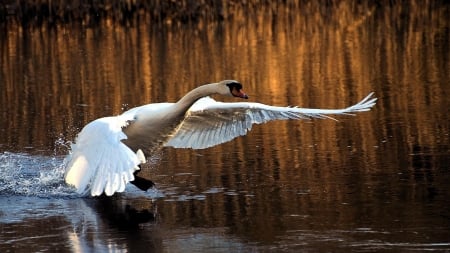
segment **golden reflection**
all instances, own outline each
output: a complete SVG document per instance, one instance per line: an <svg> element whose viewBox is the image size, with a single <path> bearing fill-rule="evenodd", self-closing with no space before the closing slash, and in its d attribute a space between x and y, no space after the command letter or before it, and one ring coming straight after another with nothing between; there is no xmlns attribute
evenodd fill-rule
<svg viewBox="0 0 450 253"><path fill-rule="evenodd" d="M213 226L237 225L236 230L256 239L270 237L289 226L289 214L296 214L306 206L313 206L317 211L339 209L328 216L334 222L350 222L359 217L361 210L348 208L376 194L376 185L368 187L357 182L369 182L385 174L402 177L396 174L417 165L429 181L428 171L442 165L443 156L448 156L449 131L448 110L449 59L447 7L434 6L431 1L416 1L403 5L357 4L342 2L327 6L312 1L298 6L276 7L276 16L270 7L248 12L239 8L226 10L233 14L232 22L204 22L157 27L145 21L127 27L106 21L97 27L80 27L60 24L52 28L25 28L15 24L10 25L5 36L0 39L1 59L1 120L0 151L22 151L29 147L31 152L53 152L56 140L61 136L71 141L84 124L98 117L121 113L123 109L154 102L175 101L197 85L229 78L241 81L251 100L274 105L298 105L304 107L345 107L358 101L372 90L381 100L372 112L354 117L340 117L339 121L277 122L255 127L247 136L208 150L166 150L161 165L153 170L171 175L181 172L190 172L197 176L186 180L202 193L213 186L234 189L238 196L223 194L224 201L214 201L217 195L208 196L203 202L187 205L161 201L159 205L161 216L180 218L166 223L194 223L201 216ZM386 213L381 205L371 207L370 213ZM360 168L349 182L342 182L354 168ZM429 157L422 153L437 150L445 154ZM400 196L386 194L386 201L395 202ZM413 188L404 198L417 198ZM402 191L394 183L387 191ZM247 221L237 222L243 217L257 217ZM314 212L303 214L314 219ZM170 183L170 179L162 179L161 184Z"/></svg>

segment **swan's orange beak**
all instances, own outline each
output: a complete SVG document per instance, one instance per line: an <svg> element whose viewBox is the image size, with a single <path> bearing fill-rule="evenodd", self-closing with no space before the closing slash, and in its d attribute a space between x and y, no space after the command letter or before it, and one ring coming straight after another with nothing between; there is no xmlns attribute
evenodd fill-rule
<svg viewBox="0 0 450 253"><path fill-rule="evenodd" d="M248 95L243 92L242 90L239 90L235 88L232 91L232 95L236 97L247 99L248 99Z"/></svg>

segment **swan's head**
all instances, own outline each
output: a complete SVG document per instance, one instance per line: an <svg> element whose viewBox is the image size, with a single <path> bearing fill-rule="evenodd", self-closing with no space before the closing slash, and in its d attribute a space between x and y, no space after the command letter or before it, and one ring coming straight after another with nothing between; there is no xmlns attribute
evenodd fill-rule
<svg viewBox="0 0 450 253"><path fill-rule="evenodd" d="M227 95L241 98L248 99L248 95L243 92L242 89L242 84L235 80L223 80L218 83L219 85L219 94L223 95Z"/></svg>

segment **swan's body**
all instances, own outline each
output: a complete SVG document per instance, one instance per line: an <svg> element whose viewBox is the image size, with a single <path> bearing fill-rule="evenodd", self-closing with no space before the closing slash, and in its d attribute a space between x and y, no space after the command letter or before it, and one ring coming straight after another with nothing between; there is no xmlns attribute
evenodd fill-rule
<svg viewBox="0 0 450 253"><path fill-rule="evenodd" d="M326 115L351 114L357 112L368 111L375 104L376 98L372 98L372 93L357 104L344 109L311 109L292 107L283 107L271 106L258 103L226 103L218 102L206 96L214 94L230 95L242 98L249 98L242 91L242 85L232 79L201 86L191 91L176 103L158 103L145 105L131 109L118 116L101 118L91 122L83 128L72 147L72 151L67 158L66 182L76 187L79 193L89 193L93 196L100 195L104 192L108 196L124 190L127 183L135 179L134 173L138 170L141 163L145 163L145 157L142 151L147 151L164 146L168 147L201 149L217 145L231 140L248 132L253 125L275 120L315 118L331 118Z"/></svg>

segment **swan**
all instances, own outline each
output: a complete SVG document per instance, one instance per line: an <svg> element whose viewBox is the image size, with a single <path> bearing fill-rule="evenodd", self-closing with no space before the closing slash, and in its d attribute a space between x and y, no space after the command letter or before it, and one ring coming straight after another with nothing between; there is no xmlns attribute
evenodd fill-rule
<svg viewBox="0 0 450 253"><path fill-rule="evenodd" d="M176 103L155 103L133 108L118 116L106 117L94 120L86 125L77 136L65 161L66 166L65 181L68 185L74 186L79 194L95 196L104 194L110 196L117 192L123 192L127 183L132 183L144 191L153 185L153 182L140 177L136 174L140 169L140 165L147 161L143 152L148 153L162 147L202 149L214 146L244 135L251 129L253 124L259 124L275 120L322 118L335 119L328 115L352 114L358 112L368 111L374 106L377 99L371 93L357 104L343 109L315 109L292 107L281 107L249 102L240 102L228 103L216 101L208 96L217 94L245 99L249 98L243 91L241 83L234 80L224 80L219 82L202 85L189 92Z"/></svg>

